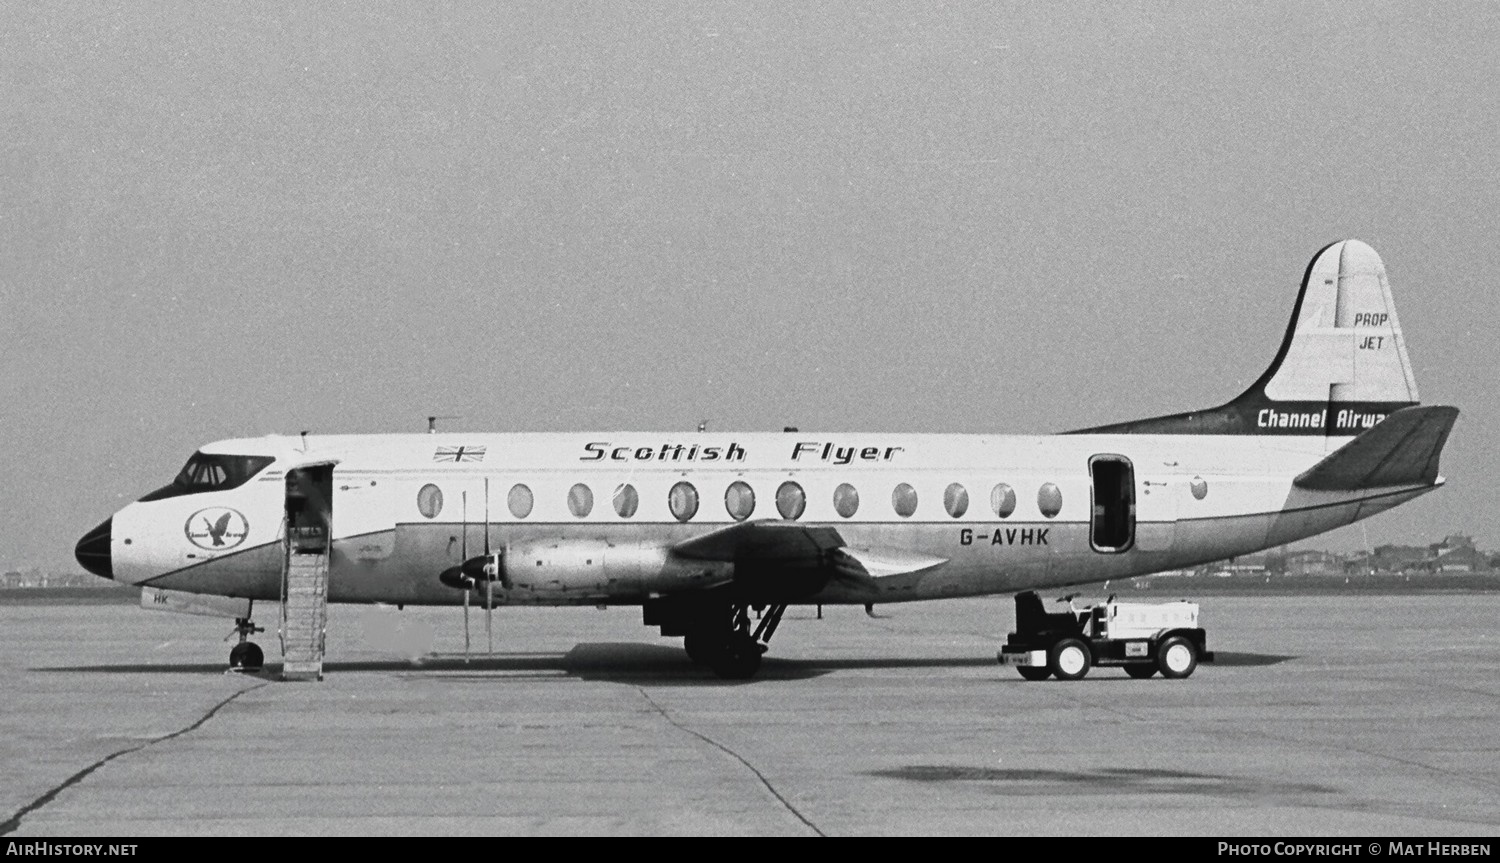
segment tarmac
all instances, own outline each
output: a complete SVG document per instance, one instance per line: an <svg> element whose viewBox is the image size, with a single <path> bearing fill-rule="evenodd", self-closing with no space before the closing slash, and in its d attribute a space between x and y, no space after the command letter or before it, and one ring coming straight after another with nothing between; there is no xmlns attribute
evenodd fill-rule
<svg viewBox="0 0 1500 863"><path fill-rule="evenodd" d="M262 675L225 674L229 622L108 604L0 604L0 834L15 837L317 835L762 835L1493 836L1500 832L1500 596L1493 592L1409 596L1204 598L1202 620L1219 660L1185 680L1130 680L1120 669L1094 669L1083 682L1026 682L993 658L1014 617L1009 596L877 607L874 620L857 606L789 609L756 680L724 682L686 660L679 643L641 625L639 609L502 609L495 614L495 654L487 656L483 612L472 614L472 658L465 662L460 610L334 606L323 682L279 683L275 605L257 609L269 666Z"/></svg>

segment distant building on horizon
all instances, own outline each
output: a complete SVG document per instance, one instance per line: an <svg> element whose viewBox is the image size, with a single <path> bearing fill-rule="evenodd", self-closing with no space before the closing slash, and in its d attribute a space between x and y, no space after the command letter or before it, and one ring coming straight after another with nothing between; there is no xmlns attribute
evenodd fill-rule
<svg viewBox="0 0 1500 863"><path fill-rule="evenodd" d="M89 573L73 572L45 572L37 568L22 571L14 570L0 574L0 589L47 588L80 588L110 586L116 583Z"/></svg>

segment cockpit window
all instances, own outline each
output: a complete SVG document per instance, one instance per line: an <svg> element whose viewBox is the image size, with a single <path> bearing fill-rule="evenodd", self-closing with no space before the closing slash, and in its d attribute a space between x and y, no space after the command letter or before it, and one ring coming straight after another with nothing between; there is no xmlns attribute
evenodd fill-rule
<svg viewBox="0 0 1500 863"><path fill-rule="evenodd" d="M274 461L273 456L252 456L207 454L199 452L194 454L171 483L141 498L142 503L178 496L231 489L243 484Z"/></svg>

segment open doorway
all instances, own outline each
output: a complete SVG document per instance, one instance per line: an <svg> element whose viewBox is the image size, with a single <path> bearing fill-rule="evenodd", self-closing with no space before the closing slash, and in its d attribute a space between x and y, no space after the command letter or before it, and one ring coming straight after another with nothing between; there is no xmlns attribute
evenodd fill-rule
<svg viewBox="0 0 1500 863"><path fill-rule="evenodd" d="M328 554L332 518L332 463L297 468L286 472L285 508L288 543L292 554Z"/></svg>
<svg viewBox="0 0 1500 863"><path fill-rule="evenodd" d="M1133 467L1127 458L1117 455L1094 455L1089 462L1092 485L1092 513L1090 533L1092 549L1102 553L1116 553L1126 551L1134 542L1136 512Z"/></svg>

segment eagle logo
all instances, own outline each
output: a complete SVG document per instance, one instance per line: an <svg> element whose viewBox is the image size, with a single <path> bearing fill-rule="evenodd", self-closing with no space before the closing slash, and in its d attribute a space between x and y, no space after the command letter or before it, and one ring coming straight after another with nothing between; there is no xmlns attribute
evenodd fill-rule
<svg viewBox="0 0 1500 863"><path fill-rule="evenodd" d="M248 535L248 523L244 515L238 511L227 507L210 507L196 512L189 517L185 525L185 536L197 547L215 551L229 550L241 544Z"/></svg>

